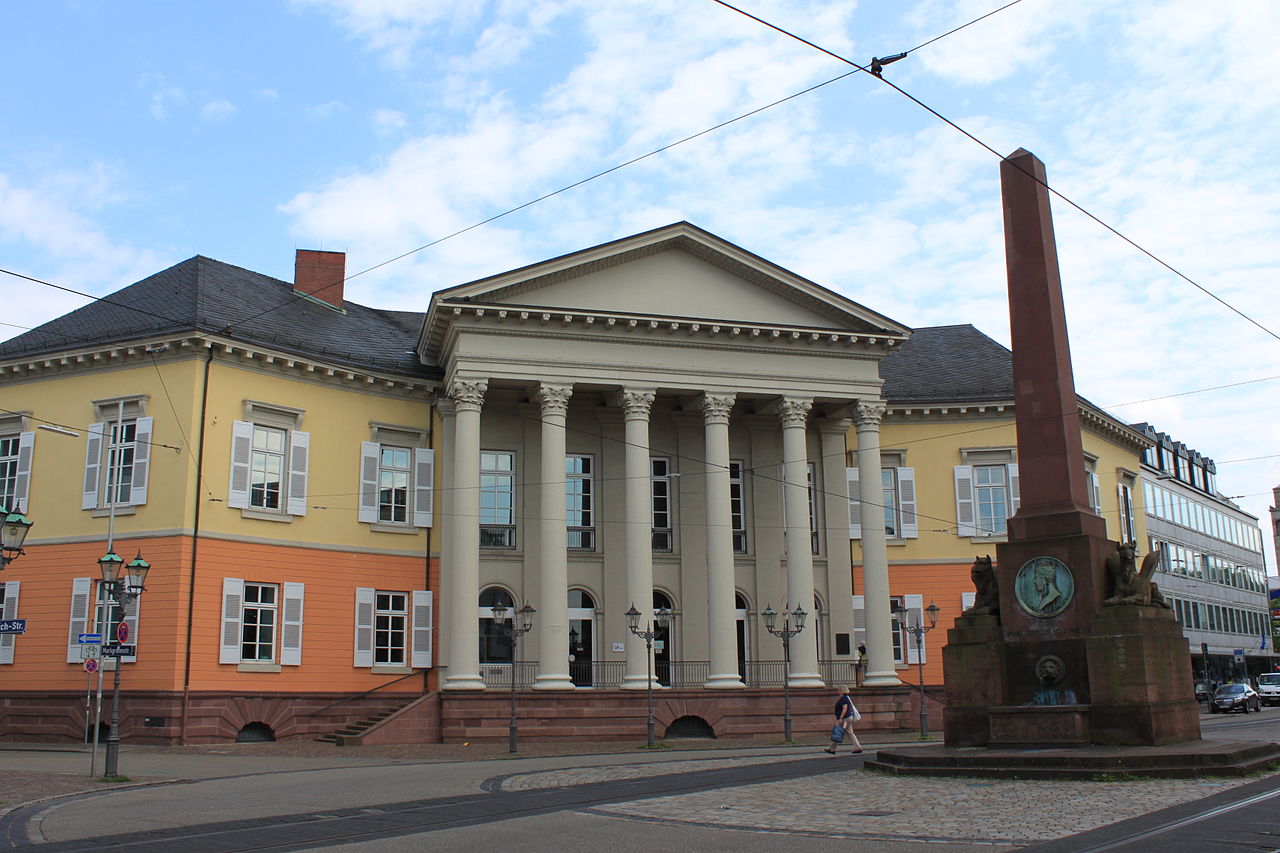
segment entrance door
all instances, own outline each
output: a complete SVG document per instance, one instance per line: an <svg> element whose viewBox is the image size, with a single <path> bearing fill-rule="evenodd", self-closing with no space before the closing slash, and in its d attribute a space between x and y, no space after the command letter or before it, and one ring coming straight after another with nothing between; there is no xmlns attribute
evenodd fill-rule
<svg viewBox="0 0 1280 853"><path fill-rule="evenodd" d="M595 604L592 597L583 590L569 590L568 599L569 635L569 673L571 681L578 687L593 687L594 629Z"/></svg>
<svg viewBox="0 0 1280 853"><path fill-rule="evenodd" d="M736 619L736 633L738 668L744 684L751 684L747 670L747 664L749 657L747 626L747 603L741 595L735 595Z"/></svg>
<svg viewBox="0 0 1280 853"><path fill-rule="evenodd" d="M668 596L658 591L653 592L653 604L655 625L654 650L654 657L655 677L659 684L668 687L672 686L671 659L672 621L668 620L664 626L657 626L656 617L657 611L664 608L669 611L673 609L671 601Z"/></svg>

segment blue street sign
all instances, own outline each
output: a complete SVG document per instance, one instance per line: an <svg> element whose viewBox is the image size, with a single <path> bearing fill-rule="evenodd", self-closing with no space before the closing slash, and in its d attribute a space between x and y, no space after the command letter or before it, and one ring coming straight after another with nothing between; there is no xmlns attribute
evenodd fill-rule
<svg viewBox="0 0 1280 853"><path fill-rule="evenodd" d="M82 633L78 635L78 643L83 644L102 644L102 635L99 633Z"/></svg>
<svg viewBox="0 0 1280 853"><path fill-rule="evenodd" d="M25 619L11 619L9 620L0 620L0 634L18 634L25 633L27 620Z"/></svg>

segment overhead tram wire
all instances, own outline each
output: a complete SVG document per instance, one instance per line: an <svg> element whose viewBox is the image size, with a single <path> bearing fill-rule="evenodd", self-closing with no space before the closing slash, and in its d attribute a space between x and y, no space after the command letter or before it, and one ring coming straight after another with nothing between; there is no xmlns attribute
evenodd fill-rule
<svg viewBox="0 0 1280 853"><path fill-rule="evenodd" d="M1059 191L1012 161L1008 162L1062 201L1175 275L1276 340L1280 340L1279 334L1234 306ZM876 78L1005 163L1008 159L989 144L921 100L868 67L859 64L783 28L743 10L723 0L711 0L716 3L755 21L786 36L866 73Z"/></svg>

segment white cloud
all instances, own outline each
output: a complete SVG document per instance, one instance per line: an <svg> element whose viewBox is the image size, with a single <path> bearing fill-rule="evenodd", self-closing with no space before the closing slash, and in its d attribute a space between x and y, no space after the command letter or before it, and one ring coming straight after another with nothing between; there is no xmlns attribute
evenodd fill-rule
<svg viewBox="0 0 1280 853"><path fill-rule="evenodd" d="M373 112L371 120L376 132L381 135L387 135L399 132L407 126L407 120L404 112L390 109L378 109Z"/></svg>
<svg viewBox="0 0 1280 853"><path fill-rule="evenodd" d="M314 118L321 120L326 120L349 110L349 106L338 100L332 100L313 106L308 109L308 113Z"/></svg>
<svg viewBox="0 0 1280 853"><path fill-rule="evenodd" d="M205 102L200 111L200 117L203 122L223 122L237 111L235 105L225 98L216 98Z"/></svg>

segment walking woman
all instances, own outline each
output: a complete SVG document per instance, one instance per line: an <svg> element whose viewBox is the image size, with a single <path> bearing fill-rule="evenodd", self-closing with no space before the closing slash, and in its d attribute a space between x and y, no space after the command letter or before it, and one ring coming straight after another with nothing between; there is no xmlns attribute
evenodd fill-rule
<svg viewBox="0 0 1280 853"><path fill-rule="evenodd" d="M833 727L831 745L823 751L835 755L838 746L846 737L853 746L853 753L859 753L863 751L860 743L853 731L853 724L862 717L849 696L849 689L845 687L838 687L838 698L834 708L835 723ZM837 738L837 730L842 730L842 734Z"/></svg>

